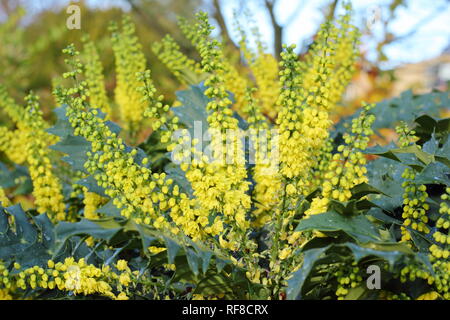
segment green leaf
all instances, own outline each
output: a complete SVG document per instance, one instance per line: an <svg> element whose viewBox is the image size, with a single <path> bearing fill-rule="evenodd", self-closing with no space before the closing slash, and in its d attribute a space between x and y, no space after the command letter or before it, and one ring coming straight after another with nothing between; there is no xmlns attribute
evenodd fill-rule
<svg viewBox="0 0 450 320"><path fill-rule="evenodd" d="M168 262L169 264L173 264L176 256L177 256L177 254L181 248L181 247L178 243L171 239L167 237L164 237L165 245L166 243Z"/></svg>
<svg viewBox="0 0 450 320"><path fill-rule="evenodd" d="M172 110L179 119L180 123L184 124L191 134L191 137L194 137L194 126L195 122L200 122L203 133L209 128L207 120L208 114L206 110L206 106L209 100L204 94L206 87L202 84L197 85L193 85L189 86L189 89L176 92L177 100L181 102L182 106L177 107L173 107Z"/></svg>
<svg viewBox="0 0 450 320"><path fill-rule="evenodd" d="M0 259L7 263L18 262L23 268L38 265L44 265L52 256L56 252L54 227L45 214L40 215L33 218L27 216L19 204L6 208L0 206ZM8 220L8 216L14 216L14 222L10 223Z"/></svg>
<svg viewBox="0 0 450 320"><path fill-rule="evenodd" d="M13 193L13 195L25 195L31 193L33 189L31 179L29 175L28 169L26 167L14 164L14 167L10 170L4 163L0 162L0 187L7 188L16 188Z"/></svg>
<svg viewBox="0 0 450 320"><path fill-rule="evenodd" d="M404 191L401 185L403 182L402 174L405 168L404 164L385 158L379 158L368 163L367 168L367 175L370 185L371 185L379 190L383 190L384 193L389 195L389 197L382 194L373 195L369 196L371 201L385 210L393 212L398 207L402 205L403 201L403 196Z"/></svg>
<svg viewBox="0 0 450 320"><path fill-rule="evenodd" d="M383 192L377 188L367 183L361 183L361 184L354 186L351 190L352 195L351 199L359 199L367 195L372 194L380 194L389 197L389 195Z"/></svg>
<svg viewBox="0 0 450 320"><path fill-rule="evenodd" d="M401 225L403 224L403 222L388 215L384 213L382 209L377 207L376 207L369 209L369 211L365 214L371 216L382 222L387 223Z"/></svg>
<svg viewBox="0 0 450 320"><path fill-rule="evenodd" d="M415 168L419 170L423 167L429 164L435 160L433 155L425 152L418 147L418 145L412 145L407 147L401 148L393 148L393 144L384 147L378 146L373 147L365 150L364 153L369 154L375 155L383 157L400 162Z"/></svg>
<svg viewBox="0 0 450 320"><path fill-rule="evenodd" d="M427 166L420 172L416 176L414 180L415 184L440 184L450 186L450 167L447 166L440 162L433 162Z"/></svg>
<svg viewBox="0 0 450 320"><path fill-rule="evenodd" d="M316 264L319 258L328 250L329 246L326 247L313 249L309 250L304 253L303 262L301 268L294 272L288 282L286 293L289 300L301 299L301 294L303 286L305 281Z"/></svg>
<svg viewBox="0 0 450 320"><path fill-rule="evenodd" d="M415 128L416 134L420 139L418 143L422 143L429 140L434 134L438 140L442 143L446 138L450 132L450 118L442 119L436 119L427 114L422 116L415 119L415 123L417 124Z"/></svg>
<svg viewBox="0 0 450 320"><path fill-rule="evenodd" d="M196 276L198 276L199 272L199 268L200 260L196 253L192 249L188 248L185 248L184 250L186 254L187 260L191 270L194 274Z"/></svg>
<svg viewBox="0 0 450 320"><path fill-rule="evenodd" d="M414 253L406 244L398 243L371 243L359 245L352 243L346 243L338 246L344 246L350 249L356 261L358 262L367 257L372 256L378 257L388 262L392 266L406 256L414 257Z"/></svg>
<svg viewBox="0 0 450 320"><path fill-rule="evenodd" d="M102 239L110 242L124 227L118 223L112 218L104 218L106 219L94 220L81 219L81 221L73 223L67 222L61 222L56 226L56 230L58 241L63 242L72 237L78 235L88 235L93 237L97 239Z"/></svg>
<svg viewBox="0 0 450 320"><path fill-rule="evenodd" d="M344 298L344 300L358 300L362 298L365 294L367 291L367 286L363 285L352 288L351 289L350 287L349 292Z"/></svg>
<svg viewBox="0 0 450 320"><path fill-rule="evenodd" d="M91 148L91 144L82 137L78 136L67 135L59 141L54 145L50 146L51 149L62 152L67 154L61 159L71 165L73 169L87 173L84 165L88 158L86 154Z"/></svg>
<svg viewBox="0 0 450 320"><path fill-rule="evenodd" d="M98 213L104 214L108 216L117 217L121 217L121 210L118 208L113 204L113 200L111 198L106 204L99 208L97 210Z"/></svg>
<svg viewBox="0 0 450 320"><path fill-rule="evenodd" d="M103 197L108 198L110 197L106 195L104 187L100 187L94 177L90 175L90 176L81 179L75 182L77 184L86 187L89 191L97 194Z"/></svg>
<svg viewBox="0 0 450 320"><path fill-rule="evenodd" d="M381 241L381 239L377 227L373 224L363 215L351 216L345 216L335 212L332 211L324 213L309 216L307 219L302 219L297 226L295 230L298 231L311 231L316 230L324 232L343 231L356 240L363 242L374 241Z"/></svg>
<svg viewBox="0 0 450 320"><path fill-rule="evenodd" d="M431 117L438 117L441 111L449 108L449 92L433 92L421 95L414 95L411 90L404 92L398 97L382 101L376 104L372 111L376 116L375 121L371 127L376 130L383 128L394 128L400 121L409 122L413 122L416 118L422 123L424 128L433 130L434 126L439 127L443 131L445 127L445 123L430 122L430 119L435 120ZM352 119L358 117L361 111L359 110L353 115L343 119L336 125L337 133L341 133L345 132L350 124ZM416 133L420 133L419 129Z"/></svg>
<svg viewBox="0 0 450 320"><path fill-rule="evenodd" d="M381 260L386 261L392 266L396 265L399 261L408 264L413 263L413 261L426 265L424 261L424 257L420 258L405 244L399 243L368 243L360 245L350 242L345 243L340 243L328 244L320 248L316 248L305 250L303 263L297 271L293 272L288 281L287 295L288 299L302 299L304 291L305 284L311 280L310 278L314 273L315 268L321 265L328 265L340 262L348 262L349 253L352 255L355 261L359 262L366 258L377 257Z"/></svg>
<svg viewBox="0 0 450 320"><path fill-rule="evenodd" d="M73 135L73 129L66 115L66 113L67 105L62 105L62 106L54 109L53 112L55 113L57 121L56 122L53 127L48 128L46 131L51 134L64 138L68 136L69 135Z"/></svg>

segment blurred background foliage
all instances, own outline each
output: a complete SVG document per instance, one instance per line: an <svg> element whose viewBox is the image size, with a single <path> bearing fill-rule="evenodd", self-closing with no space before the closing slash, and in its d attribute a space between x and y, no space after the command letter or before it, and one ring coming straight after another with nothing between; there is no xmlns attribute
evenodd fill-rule
<svg viewBox="0 0 450 320"><path fill-rule="evenodd" d="M81 1L71 2L63 0L30 1L26 0L0 0L0 83L5 85L16 101L21 102L25 93L33 89L40 97L47 117L51 117L51 110L56 104L51 94L52 81L57 81L64 70L64 65L61 50L69 43L74 43L80 48L83 35L89 35L96 45L104 68L107 92L112 101L115 84L114 60L108 27L111 21L120 21L124 13L129 13L136 24L137 32L158 90L165 95L167 102L173 103L175 97L174 92L182 86L152 52L151 45L167 34L171 34L186 55L196 59L196 52L179 31L176 18L180 16L190 19L199 10L207 10L217 27L217 35L224 40L230 61L243 70L234 23L226 13L231 2L238 5L235 9L240 24L249 27L263 27L251 10L256 6L267 16L270 23L263 26L271 29L270 34L262 34L263 41L267 43L269 52L278 57L289 25L299 19L305 6L305 0L292 1L289 6L294 8L287 19L280 19L280 13L286 2L279 0L139 0ZM434 89L447 90L450 77L450 56L448 48L436 57L421 62L385 68L380 67L391 58L386 53L386 48L396 42L415 37L417 32L426 26L437 14L449 12L450 1L433 1L433 13L417 21L416 25L407 32L400 35L393 32L389 25L395 24L399 10L407 11L412 2L407 0L374 1L378 5L360 25L362 33L361 57L354 79L348 89L341 107L333 120L338 121L341 117L352 114L362 101L375 102L398 95L409 88L416 93L428 92ZM66 9L70 3L80 5L82 29L69 30L66 26L68 15ZM317 31L321 22L332 18L336 13L339 0L321 1ZM302 39L298 53L301 60L315 36L314 32L308 39ZM370 27L370 19L377 24L376 34ZM0 113L0 125L9 121Z"/></svg>

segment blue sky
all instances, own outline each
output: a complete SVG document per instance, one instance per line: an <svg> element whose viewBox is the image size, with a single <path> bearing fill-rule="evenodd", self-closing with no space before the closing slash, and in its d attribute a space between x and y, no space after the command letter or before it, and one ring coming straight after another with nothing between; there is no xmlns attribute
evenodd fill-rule
<svg viewBox="0 0 450 320"><path fill-rule="evenodd" d="M389 30L396 36L407 34L418 24L420 25L417 32L413 35L386 47L385 52L390 60L383 67L393 67L400 64L416 62L435 57L450 45L450 3L446 0L406 0L408 6L399 8L396 12L397 16L389 25ZM314 33L317 27L322 22L323 16L320 10L331 0L278 0L275 12L280 24L284 25L289 20L289 24L286 28L284 42L289 44L294 43L300 46L309 40ZM355 13L354 22L361 27L366 24L367 18L378 12L383 16L387 16L387 11L379 11L377 7L384 8L393 0L351 0ZM266 42L271 45L273 39L269 17L262 5L263 0L246 0L245 2ZM233 12L241 7L242 0L220 0L228 26L232 29ZM373 49L381 35L381 22L376 22L372 27L373 33L372 38L363 39L363 49L369 50L369 57L373 57ZM68 0L31 0L32 5L28 11L35 12L49 5L67 5ZM104 7L113 5L127 8L124 0L87 0L89 5ZM426 19L432 15L433 19ZM426 21L426 23L420 24L421 21ZM301 10L296 10L299 5Z"/></svg>
<svg viewBox="0 0 450 320"><path fill-rule="evenodd" d="M446 0L409 0L407 8L402 7L397 9L397 18L391 22L389 30L397 36L408 34L419 22L433 14L433 19L429 20L419 28L417 33L412 36L388 46L385 51L390 61L386 66L392 66L404 63L416 62L438 56L450 43L450 4L446 4ZM275 12L282 26L286 21L291 20L285 32L284 43L293 43L301 45L303 41L310 39L317 27L322 21L323 15L320 10L323 6L330 2L329 0L279 0ZM378 11L377 7L382 7L392 2L391 0L353 0L352 4L355 11L355 23L360 26L367 24L367 17ZM268 17L266 11L255 5L250 10L254 14L262 33L266 35L267 41L273 41ZM232 17L232 11L238 7L239 0L226 0L224 8L228 17ZM381 39L381 22L376 22L372 27L375 39ZM372 38L364 42L364 47L371 49L376 45L376 41ZM301 9L297 15L291 16L299 4ZM386 11L380 11L381 16L388 15ZM446 10L438 10L442 8Z"/></svg>

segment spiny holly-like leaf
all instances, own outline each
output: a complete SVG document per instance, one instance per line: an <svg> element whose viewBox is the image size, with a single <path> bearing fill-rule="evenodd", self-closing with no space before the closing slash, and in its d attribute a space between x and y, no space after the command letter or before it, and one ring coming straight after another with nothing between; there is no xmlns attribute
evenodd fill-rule
<svg viewBox="0 0 450 320"><path fill-rule="evenodd" d="M164 240L167 250L168 263L171 264L173 264L176 256L181 248L181 246L175 241L168 237L164 237Z"/></svg>
<svg viewBox="0 0 450 320"><path fill-rule="evenodd" d="M81 171L87 173L84 165L88 158L86 154L91 148L91 144L82 137L78 136L67 135L63 139L59 141L54 145L50 146L51 149L62 152L67 155L61 159L71 165L74 170Z"/></svg>
<svg viewBox="0 0 450 320"><path fill-rule="evenodd" d="M50 146L51 149L62 152L67 155L62 158L62 160L70 164L73 168L73 169L87 173L84 167L84 164L87 160L86 152L88 152L91 148L91 143L87 141L81 136L75 136L74 131L70 123L66 114L67 110L67 105L63 105L60 107L55 109L54 111L57 117L57 120L54 126L48 129L46 131L61 138L55 145Z"/></svg>
<svg viewBox="0 0 450 320"><path fill-rule="evenodd" d="M223 266L231 264L231 261L199 243L195 243L191 240L186 238L183 243L169 235L163 233L148 226L137 224L134 221L122 218L109 217L97 220L91 220L83 219L79 222L72 223L68 222L61 222L56 226L57 242L60 247L69 239L76 236L91 236L96 239L104 240L113 245L122 241L133 238L140 240L145 253L152 243L157 242L165 245L167 249L163 254L167 256L165 263L173 264L178 257L185 257L190 269L194 276L198 276L200 266L205 274L208 269L213 257L217 257L223 264L218 272L222 271Z"/></svg>
<svg viewBox="0 0 450 320"><path fill-rule="evenodd" d="M301 293L305 281L316 264L321 256L325 253L329 246L325 246L327 247L313 249L306 251L304 254L302 266L296 271L292 275L288 282L288 286L286 291L287 295L287 299L291 300L300 299L302 298Z"/></svg>
<svg viewBox="0 0 450 320"><path fill-rule="evenodd" d="M36 217L28 217L19 204L5 208L0 206L0 260L8 262L17 262L24 267L36 265L44 265L55 253L55 235L53 225L45 214L40 215ZM14 217L14 222L11 221L11 217Z"/></svg>
<svg viewBox="0 0 450 320"><path fill-rule="evenodd" d="M350 242L342 243L330 244L320 248L315 248L304 251L304 259L301 267L291 275L288 281L287 296L288 299L302 299L303 290L304 286L316 267L320 265L327 265L338 262L348 261L349 254L351 254L356 262L360 262L364 259L371 257L375 257L381 260L389 263L391 267L400 262L409 263L416 262L421 263L429 269L430 265L426 260L429 258L422 256L420 259L406 244L396 243L374 243L358 244Z"/></svg>
<svg viewBox="0 0 450 320"><path fill-rule="evenodd" d="M300 221L295 230L298 231L307 231L317 230L323 232L343 231L356 240L361 242L376 241L381 241L380 235L377 227L368 220L364 215L350 216L345 216L336 212L330 211L325 213L312 215L307 218Z"/></svg>
<svg viewBox="0 0 450 320"><path fill-rule="evenodd" d="M56 232L58 237L58 241L63 242L72 237L78 235L88 235L93 237L97 239L102 239L107 241L111 241L119 232L123 230L123 226L112 218L107 218L99 220L92 220L82 219L81 221L73 223L69 222L60 222L56 227Z"/></svg>
<svg viewBox="0 0 450 320"><path fill-rule="evenodd" d="M117 217L121 217L121 210L118 208L113 204L113 200L109 200L106 204L97 209L97 212L108 216Z"/></svg>
<svg viewBox="0 0 450 320"><path fill-rule="evenodd" d="M418 184L440 184L450 186L450 167L447 166L440 162L433 162L427 166L419 173L415 176L414 182Z"/></svg>
<svg viewBox="0 0 450 320"><path fill-rule="evenodd" d="M366 149L363 153L375 155L383 157L400 162L404 164L412 167L417 170L421 170L425 166L435 161L434 156L420 149L418 145L412 145L407 147L401 148L393 148L392 144L385 147L378 146Z"/></svg>
<svg viewBox="0 0 450 320"><path fill-rule="evenodd" d="M379 194L390 197L382 191L375 187L367 183L361 183L361 184L354 186L351 190L352 195L351 199L359 199L367 195L372 194Z"/></svg>
<svg viewBox="0 0 450 320"><path fill-rule="evenodd" d="M434 117L438 117L441 111L449 108L449 92L433 92L428 94L418 95L414 95L411 90L404 92L398 97L382 101L376 104L372 111L376 115L376 119L371 128L376 130L384 128L394 128L401 121L410 123L419 118L419 122L425 130L424 134L432 134L435 125L441 130L446 127L446 122L438 124L436 119L434 123L430 122ZM352 119L358 117L361 111L357 111L354 115L343 119L336 125L336 129L333 135L341 134L347 131ZM421 134L421 130L417 129L418 134ZM422 119L422 116L427 117Z"/></svg>
<svg viewBox="0 0 450 320"><path fill-rule="evenodd" d="M172 110L177 117L179 118L181 123L184 124L191 134L191 137L194 137L194 127L195 123L201 124L202 134L209 128L207 120L208 114L206 110L206 106L209 100L204 94L206 87L202 84L197 85L192 85L189 89L176 92L177 99L182 103L182 106L177 107L173 107Z"/></svg>
<svg viewBox="0 0 450 320"><path fill-rule="evenodd" d="M389 195L387 196L380 194L370 196L371 201L384 209L392 212L403 203L403 198L402 196L404 191L401 185L404 180L402 177L403 170L407 167L399 162L386 158L379 158L368 163L367 168L367 176L371 185Z"/></svg>
<svg viewBox="0 0 450 320"><path fill-rule="evenodd" d="M76 181L76 184L86 187L89 191L89 192L93 192L103 197L108 198L108 197L105 192L105 189L99 186L96 180L91 176L87 176L86 178L83 178Z"/></svg>
<svg viewBox="0 0 450 320"><path fill-rule="evenodd" d="M429 140L432 136L436 136L437 140L442 143L446 140L450 131L450 118L442 119L438 119L426 114L415 119L415 123L417 124L415 128L416 134L419 138L419 142L417 143L422 143Z"/></svg>

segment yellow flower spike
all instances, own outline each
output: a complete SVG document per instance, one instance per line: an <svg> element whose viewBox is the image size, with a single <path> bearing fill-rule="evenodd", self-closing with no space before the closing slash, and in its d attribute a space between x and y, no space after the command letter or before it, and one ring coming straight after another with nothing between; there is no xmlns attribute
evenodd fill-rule
<svg viewBox="0 0 450 320"><path fill-rule="evenodd" d="M343 138L346 145L342 145L337 148L338 152L334 155L332 160L327 160L328 168L322 169L327 180L323 181L321 195L313 200L311 206L305 213L307 215L322 213L327 211L330 199L338 200L342 202L347 201L351 198L351 189L355 186L368 180L362 171L363 165L360 160L364 155L359 151L365 149L372 133L371 127L376 117L369 113L373 105L367 105L358 117L352 120L352 134L346 133Z"/></svg>
<svg viewBox="0 0 450 320"><path fill-rule="evenodd" d="M47 213L53 221L65 220L66 216L64 211L65 207L63 200L62 187L60 181L53 172L52 164L50 160L50 152L49 145L55 143L55 138L46 132L47 125L42 117L42 112L39 106L38 97L31 93L25 98L27 103L26 108L22 108L11 102L10 98L4 98L7 104L2 106L14 121L18 121L16 124L18 128L18 135L12 139L6 145L4 139L8 137L4 129L0 127L0 150L6 147L8 149L20 142L16 150L22 153L19 157L14 154L4 150L8 157L13 161L20 163L26 161L29 169L33 185L33 194L35 198L35 205L39 213ZM0 94L6 95L6 92L2 86Z"/></svg>
<svg viewBox="0 0 450 320"><path fill-rule="evenodd" d="M128 16L123 18L122 29L119 31L117 26L111 25L112 35L113 51L114 51L117 79L117 84L115 90L115 97L116 101L119 106L120 115L125 127L131 132L131 136L135 136L140 130L143 124L144 105L140 102L143 98L142 93L135 89L139 87L139 82L137 78L137 73L145 71L146 65L146 60L139 43L135 34L135 27Z"/></svg>
<svg viewBox="0 0 450 320"><path fill-rule="evenodd" d="M87 39L84 42L84 47L83 56L85 60L85 68L86 80L88 85L89 91L89 97L92 107L100 109L107 115L107 119L112 117L111 110L107 96L105 86L103 72L103 67L100 60L97 50L94 43Z"/></svg>
<svg viewBox="0 0 450 320"><path fill-rule="evenodd" d="M24 164L27 159L27 154L26 145L27 147L29 136L30 138L29 130L22 128L14 130L9 130L5 127L0 127L0 151L4 152L7 157L13 162L17 164Z"/></svg>
<svg viewBox="0 0 450 320"><path fill-rule="evenodd" d="M170 35L166 35L160 42L156 42L152 45L152 49L155 54L177 78L181 82L187 84L193 84L199 82L197 81L198 75L202 74L202 71L198 63L191 59L190 59L180 51L180 47Z"/></svg>
<svg viewBox="0 0 450 320"><path fill-rule="evenodd" d="M224 150L223 145L226 130L238 130L238 121L232 117L232 112L229 106L231 102L226 91L227 73L230 69L225 60L218 41L210 38L211 28L206 13L200 13L196 15L198 22L195 29L181 20L180 22L181 28L197 49L202 59L203 72L211 74L205 81L206 90L205 94L210 100L205 108L211 113L207 120L210 128L217 131L218 135L213 139L211 146L213 153L212 161L200 166L196 161L192 162L190 167L182 169L187 169L186 176L193 188L195 197L194 201L186 201L182 206L182 210L188 219L176 219L183 227L183 231L189 236L199 238L202 234L199 230L207 232L217 232L220 228L204 228L204 218L195 219L194 210L188 208L192 205L196 205L197 216L208 216L213 210L223 213L223 222L230 223L244 230L248 228L249 224L245 219L244 210L250 209L250 198L246 193L249 183L245 180L247 173L243 162L244 157L241 142L238 136L232 137L230 150ZM208 175L207 179L202 178L202 175ZM225 159L231 160L225 164ZM199 154L199 160L203 156Z"/></svg>
<svg viewBox="0 0 450 320"><path fill-rule="evenodd" d="M404 226L408 226L415 230L426 234L429 233L429 229L423 224L429 221L426 214L429 207L425 202L428 197L425 185L418 185L414 182L415 174L414 170L410 168L406 168L401 176L406 180L402 185L404 189L404 193L403 195L405 206L403 206L403 212L402 216L404 219ZM396 128L397 133L399 133L399 144L403 147L408 146L411 142L416 140L416 137L412 134L412 130L408 128L406 124L402 123ZM408 241L411 239L409 232L406 228L402 228L402 241Z"/></svg>

